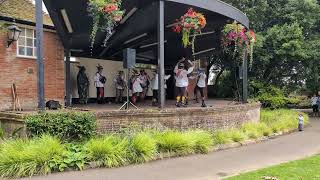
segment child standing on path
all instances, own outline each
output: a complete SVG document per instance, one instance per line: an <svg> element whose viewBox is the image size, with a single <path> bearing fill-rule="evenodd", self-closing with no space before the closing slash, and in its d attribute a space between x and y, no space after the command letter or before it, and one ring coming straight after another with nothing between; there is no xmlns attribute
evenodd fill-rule
<svg viewBox="0 0 320 180"><path fill-rule="evenodd" d="M300 132L303 131L304 122L304 118L302 113L299 113L298 120L298 129Z"/></svg>

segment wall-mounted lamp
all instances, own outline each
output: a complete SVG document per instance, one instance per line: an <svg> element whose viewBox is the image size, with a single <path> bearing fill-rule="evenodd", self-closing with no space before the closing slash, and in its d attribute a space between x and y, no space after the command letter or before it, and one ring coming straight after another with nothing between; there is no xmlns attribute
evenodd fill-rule
<svg viewBox="0 0 320 180"><path fill-rule="evenodd" d="M11 24L8 28L7 37L8 35L7 39L8 37L7 44L7 48L14 42L18 40L21 32L22 32L22 30L14 24L12 26Z"/></svg>

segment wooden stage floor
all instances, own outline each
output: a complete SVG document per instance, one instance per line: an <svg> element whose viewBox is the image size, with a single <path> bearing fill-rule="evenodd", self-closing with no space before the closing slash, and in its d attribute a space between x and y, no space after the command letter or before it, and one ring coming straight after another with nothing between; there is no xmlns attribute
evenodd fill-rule
<svg viewBox="0 0 320 180"><path fill-rule="evenodd" d="M94 111L119 110L119 108L123 105L121 104L110 103L102 104L96 104L92 103L90 104L82 105L78 104L74 104L71 109L77 109ZM208 107L225 107L238 104L240 103L234 101L228 100L221 100L211 99L206 101L207 108ZM152 106L152 101L148 100L143 103L137 103L137 107L140 109L158 109L158 107L156 107ZM173 100L167 100L166 103L165 109L168 109L177 108L175 105L175 101ZM191 108L201 108L201 102L197 104L194 100L190 100L189 105L186 107ZM131 105L130 107L131 110L134 109Z"/></svg>

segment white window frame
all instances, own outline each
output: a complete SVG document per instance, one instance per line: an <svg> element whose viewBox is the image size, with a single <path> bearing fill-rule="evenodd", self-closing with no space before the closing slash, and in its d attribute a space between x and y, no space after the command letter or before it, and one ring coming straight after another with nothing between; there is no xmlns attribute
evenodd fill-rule
<svg viewBox="0 0 320 180"><path fill-rule="evenodd" d="M36 46L35 42L36 40L35 33L35 29L23 27L21 27L21 30L26 32L23 33L25 33L24 36L21 36L21 33L19 39L16 44L17 57L24 58L32 59L36 59L37 58L36 53ZM30 47L32 46L27 46L27 38L31 38L29 37L27 37L27 30L31 30L32 32L32 45L34 46ZM33 54L34 55L30 56L26 54L27 52L26 48L32 48L33 50ZM25 55L23 55L19 54L19 47L24 47L25 49ZM20 38L24 38L25 40L25 45L19 45L19 42Z"/></svg>

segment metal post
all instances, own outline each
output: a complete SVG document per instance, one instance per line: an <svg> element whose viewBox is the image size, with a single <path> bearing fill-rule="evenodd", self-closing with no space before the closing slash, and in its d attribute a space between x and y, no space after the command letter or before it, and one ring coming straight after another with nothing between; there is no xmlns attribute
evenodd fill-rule
<svg viewBox="0 0 320 180"><path fill-rule="evenodd" d="M245 54L243 58L243 103L247 103L248 101L248 59L247 52L245 49Z"/></svg>
<svg viewBox="0 0 320 180"><path fill-rule="evenodd" d="M38 98L38 107L41 111L45 110L45 104L44 81L44 71L43 52L43 17L42 4L42 0L37 0L35 1L36 7L36 45L37 65L37 78Z"/></svg>
<svg viewBox="0 0 320 180"><path fill-rule="evenodd" d="M161 0L159 2L159 8L158 27L158 43L159 41L158 50L158 72L159 88L158 99L160 103L159 106L160 108L164 108L165 104L165 97L164 78L165 73L164 68L164 2L165 1Z"/></svg>
<svg viewBox="0 0 320 180"><path fill-rule="evenodd" d="M65 49L65 78L66 76L65 82L66 86L65 84L66 90L66 105L67 107L71 106L72 102L71 97L71 83L70 66L70 51L69 49Z"/></svg>

